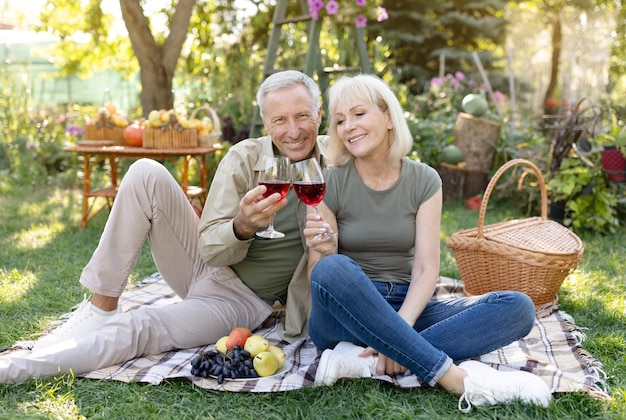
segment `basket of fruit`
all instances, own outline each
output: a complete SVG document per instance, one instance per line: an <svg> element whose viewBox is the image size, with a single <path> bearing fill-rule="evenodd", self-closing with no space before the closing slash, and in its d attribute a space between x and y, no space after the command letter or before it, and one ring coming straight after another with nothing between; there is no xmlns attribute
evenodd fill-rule
<svg viewBox="0 0 626 420"><path fill-rule="evenodd" d="M124 130L130 123L129 119L120 113L113 104L107 102L103 107L99 108L93 116L89 119L85 125L84 139L89 140L112 140L114 145L126 145L123 135Z"/></svg>
<svg viewBox="0 0 626 420"><path fill-rule="evenodd" d="M148 115L148 119L143 122L143 148L192 148L198 146L198 140L197 129L192 125L190 121L183 116L178 114L173 110L152 110Z"/></svg>
<svg viewBox="0 0 626 420"><path fill-rule="evenodd" d="M214 109L208 105L203 105L192 112L190 116L190 123L198 129L198 141L200 146L210 146L220 141L222 133L220 121ZM202 118L198 118L201 112L206 113Z"/></svg>

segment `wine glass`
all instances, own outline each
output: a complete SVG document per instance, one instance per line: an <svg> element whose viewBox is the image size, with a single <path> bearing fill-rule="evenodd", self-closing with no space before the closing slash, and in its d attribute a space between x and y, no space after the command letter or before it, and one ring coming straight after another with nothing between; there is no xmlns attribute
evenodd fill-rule
<svg viewBox="0 0 626 420"><path fill-rule="evenodd" d="M291 164L291 179L295 194L304 203L313 207L316 214L319 214L317 207L324 197L326 190L326 185L321 168L318 162L314 157ZM313 241L322 241L332 238L330 237L336 233L327 231L314 237Z"/></svg>
<svg viewBox="0 0 626 420"><path fill-rule="evenodd" d="M290 162L288 158L283 156L264 157L264 169L261 171L258 184L266 186L268 190L262 195L266 198L275 193L281 193L281 199L285 197L288 192L290 185L290 175L289 166ZM283 238L285 234L274 229L273 223L274 217L272 214L268 227L264 230L256 233L257 236L270 239L279 238Z"/></svg>

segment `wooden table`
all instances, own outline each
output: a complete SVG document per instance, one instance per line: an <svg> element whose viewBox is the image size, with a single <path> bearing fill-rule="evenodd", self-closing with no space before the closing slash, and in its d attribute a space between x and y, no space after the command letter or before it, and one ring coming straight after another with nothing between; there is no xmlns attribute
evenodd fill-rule
<svg viewBox="0 0 626 420"><path fill-rule="evenodd" d="M100 211L107 207L111 208L118 189L118 162L120 158L138 159L142 158L163 159L173 161L179 171L181 187L190 200L198 199L203 206L207 191L207 178L206 157L220 148L214 146L168 149L152 149L139 147L121 146L106 146L78 145L65 148L64 151L82 154L84 158L83 201L82 216L79 228L83 229ZM111 186L100 189L92 189L91 182L92 171L94 166L107 159L109 160ZM189 185L189 164L193 159L198 163L200 174L200 186ZM100 207L95 207L96 202L100 199L106 200Z"/></svg>

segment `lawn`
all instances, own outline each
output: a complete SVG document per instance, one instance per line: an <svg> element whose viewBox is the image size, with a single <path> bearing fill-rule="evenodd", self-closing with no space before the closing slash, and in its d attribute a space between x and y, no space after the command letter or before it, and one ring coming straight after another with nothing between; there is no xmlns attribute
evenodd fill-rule
<svg viewBox="0 0 626 420"><path fill-rule="evenodd" d="M378 381L360 380L342 383L328 388L305 389L282 393L250 394L209 391L193 386L188 380L168 381L158 386L80 379L69 375L8 386L0 385L0 419L29 418L120 418L290 419L295 418L380 418L407 419L412 418L567 419L623 419L626 415L626 257L626 227L622 226L616 236L580 235L585 245L585 256L577 271L566 280L560 292L560 308L571 315L587 335L583 347L604 364L611 400L599 400L580 393L557 394L548 409L516 404L475 408L468 416L458 412L456 398L440 389L399 389ZM80 216L81 195L78 190L41 189L36 191L10 193L0 196L0 347L9 346L17 340L32 338L71 306L81 301L86 290L78 284L79 273L96 246L107 216L107 211L100 214L81 232L77 228ZM477 214L456 203L445 204L443 222L444 235L476 225ZM493 202L487 216L487 223L517 217L515 206ZM156 271L146 247L130 280L137 281ZM442 243L442 275L459 277L453 257Z"/></svg>

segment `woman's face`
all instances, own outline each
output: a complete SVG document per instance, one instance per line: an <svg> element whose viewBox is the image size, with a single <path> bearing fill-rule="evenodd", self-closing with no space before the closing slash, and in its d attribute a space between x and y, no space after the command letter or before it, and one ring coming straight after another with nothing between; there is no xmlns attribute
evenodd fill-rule
<svg viewBox="0 0 626 420"><path fill-rule="evenodd" d="M338 136L352 155L356 158L364 158L373 156L379 154L383 154L386 156L389 149L390 131L393 127L388 111L381 111L378 106L367 101L362 100L350 101L346 100L339 106L335 109L335 122Z"/></svg>

